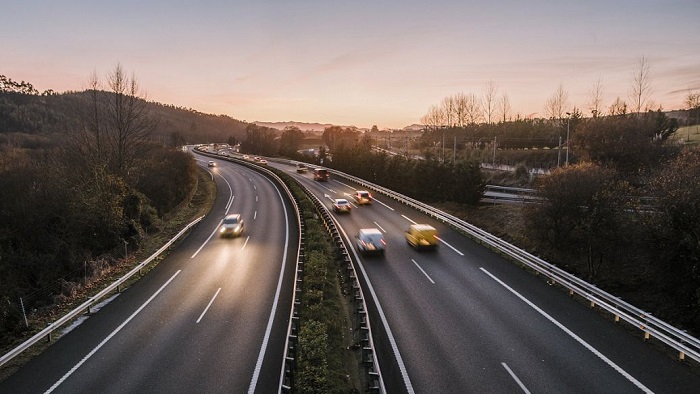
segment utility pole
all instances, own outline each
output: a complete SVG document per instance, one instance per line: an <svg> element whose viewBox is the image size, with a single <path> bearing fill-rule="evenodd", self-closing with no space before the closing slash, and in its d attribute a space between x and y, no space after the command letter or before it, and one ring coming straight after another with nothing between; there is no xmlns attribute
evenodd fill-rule
<svg viewBox="0 0 700 394"><path fill-rule="evenodd" d="M566 150L566 157L565 166L568 166L569 162L569 145L570 147L569 138L569 133L570 125L571 113L567 112L566 111L567 119L567 131Z"/></svg>

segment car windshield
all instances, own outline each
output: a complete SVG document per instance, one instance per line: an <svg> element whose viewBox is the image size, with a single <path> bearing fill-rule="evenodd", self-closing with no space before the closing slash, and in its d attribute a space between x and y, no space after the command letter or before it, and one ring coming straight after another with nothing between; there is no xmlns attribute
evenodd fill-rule
<svg viewBox="0 0 700 394"><path fill-rule="evenodd" d="M383 237L379 234L365 234L361 236L361 240L366 241L364 242L370 243L377 244L381 242L382 238Z"/></svg>
<svg viewBox="0 0 700 394"><path fill-rule="evenodd" d="M339 205L344 205L348 204L348 201L346 200L336 200L336 204Z"/></svg>
<svg viewBox="0 0 700 394"><path fill-rule="evenodd" d="M238 219L237 217L229 217L224 219L223 224L237 224L239 220Z"/></svg>
<svg viewBox="0 0 700 394"><path fill-rule="evenodd" d="M369 193L367 192L359 192L358 194L360 198L369 198Z"/></svg>

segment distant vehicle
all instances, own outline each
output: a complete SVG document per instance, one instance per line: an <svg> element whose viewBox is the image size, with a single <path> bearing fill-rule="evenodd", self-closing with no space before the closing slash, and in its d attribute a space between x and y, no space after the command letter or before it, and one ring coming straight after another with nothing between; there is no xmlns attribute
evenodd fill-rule
<svg viewBox="0 0 700 394"><path fill-rule="evenodd" d="M253 161L256 162L260 162L261 158L256 156L254 158L253 156Z"/></svg>
<svg viewBox="0 0 700 394"><path fill-rule="evenodd" d="M246 160L250 161L248 160L250 160L250 156L248 155L243 155L243 159Z"/></svg>
<svg viewBox="0 0 700 394"><path fill-rule="evenodd" d="M351 207L352 207L348 200L344 199L335 199L333 203L333 208L335 212L340 213L350 213L351 211Z"/></svg>
<svg viewBox="0 0 700 394"><path fill-rule="evenodd" d="M357 236L357 245L359 252L366 255L373 254L379 254L383 255L385 252L386 243L382 234L377 228L366 228L364 229L360 229Z"/></svg>
<svg viewBox="0 0 700 394"><path fill-rule="evenodd" d="M213 161L208 161L208 167L215 167L216 165L217 164Z"/></svg>
<svg viewBox="0 0 700 394"><path fill-rule="evenodd" d="M371 205L372 203L372 196L370 192L366 191L362 191L358 190L353 195L354 200L355 200L358 205Z"/></svg>
<svg viewBox="0 0 700 394"><path fill-rule="evenodd" d="M259 161L258 159L258 164L265 165L269 164L268 163L268 161L264 159L260 159Z"/></svg>
<svg viewBox="0 0 700 394"><path fill-rule="evenodd" d="M416 249L434 249L438 246L437 231L433 226L425 224L412 224L409 228L405 235L407 242Z"/></svg>
<svg viewBox="0 0 700 394"><path fill-rule="evenodd" d="M308 167L305 164L301 163L297 163L296 168L296 172L299 173L305 173L308 171Z"/></svg>
<svg viewBox="0 0 700 394"><path fill-rule="evenodd" d="M319 168L315 168L317 169L314 169L314 180L319 181L324 181L322 182L328 181L329 177L329 175L328 170Z"/></svg>
<svg viewBox="0 0 700 394"><path fill-rule="evenodd" d="M224 219L220 228L219 232L221 237L232 236L238 236L242 234L244 227L244 220L242 219L240 214L228 214Z"/></svg>

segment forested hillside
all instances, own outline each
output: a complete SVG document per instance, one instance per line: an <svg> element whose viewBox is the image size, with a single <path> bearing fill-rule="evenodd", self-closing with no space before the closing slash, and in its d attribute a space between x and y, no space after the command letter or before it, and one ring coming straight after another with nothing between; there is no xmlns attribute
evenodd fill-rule
<svg viewBox="0 0 700 394"><path fill-rule="evenodd" d="M13 141L31 145L39 137L46 137L50 135L66 133L79 125L81 103L89 99L90 91L58 93L51 91L40 93L29 83L23 81L18 83L0 74L0 142L6 142L11 139L10 135L15 136ZM245 137L246 123L224 115L211 115L175 106L146 101L137 97L144 104L144 109L157 124L151 137L165 145L172 146L210 142L222 142L239 141ZM16 134L25 134L22 138Z"/></svg>
<svg viewBox="0 0 700 394"><path fill-rule="evenodd" d="M160 232L163 221L177 207L188 202L197 184L197 167L192 157L176 147L181 144L233 140L244 135L245 124L229 117L205 115L194 111L146 102L140 95L137 84L118 65L108 76L105 89L96 89L98 81L87 91L57 94L50 91L40 94L30 85L0 75L0 348L8 345L23 333L34 329L24 316L68 297L79 287L87 286L140 247L151 235Z"/></svg>

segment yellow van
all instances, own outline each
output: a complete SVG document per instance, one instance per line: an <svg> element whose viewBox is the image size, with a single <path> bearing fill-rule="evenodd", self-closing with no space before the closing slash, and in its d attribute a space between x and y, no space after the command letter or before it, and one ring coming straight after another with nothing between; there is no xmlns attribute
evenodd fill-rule
<svg viewBox="0 0 700 394"><path fill-rule="evenodd" d="M436 248L438 243L437 234L437 230L432 226L425 224L412 224L405 234L407 242L416 249L432 249Z"/></svg>

